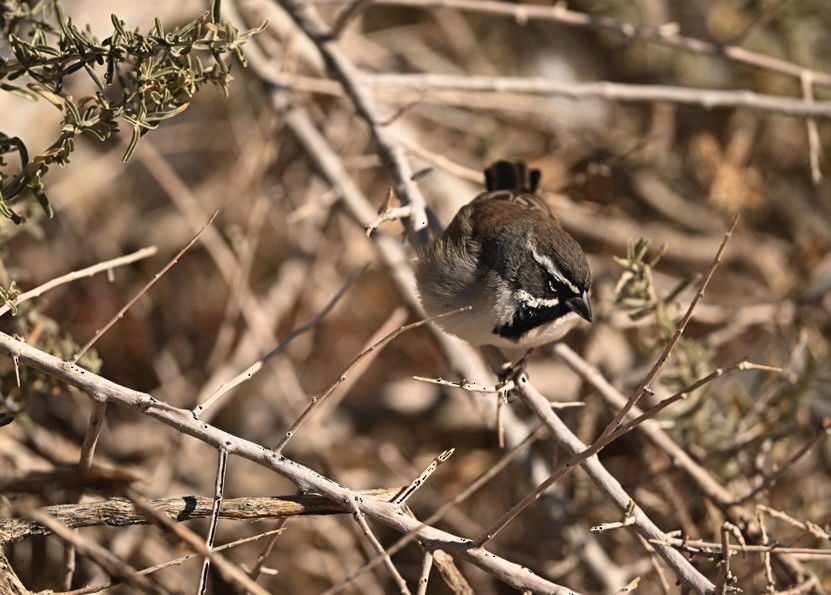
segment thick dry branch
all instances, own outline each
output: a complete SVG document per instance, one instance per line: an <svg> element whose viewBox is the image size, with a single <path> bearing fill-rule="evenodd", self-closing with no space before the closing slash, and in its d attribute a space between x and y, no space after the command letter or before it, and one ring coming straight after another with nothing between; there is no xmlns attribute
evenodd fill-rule
<svg viewBox="0 0 831 595"><path fill-rule="evenodd" d="M516 391L533 412L545 423L558 445L573 456L585 451L587 447L552 410L549 402L522 374L518 379ZM715 585L694 568L690 562L674 548L656 543L652 544L684 585L698 593L712 593L715 589ZM613 502L618 509L624 513L629 510L632 500L616 478L603 467L596 454L582 462L583 468L592 480ZM637 505L630 515L635 519L633 528L647 540L661 540L664 533Z"/></svg>
<svg viewBox="0 0 831 595"><path fill-rule="evenodd" d="M512 18L521 24L533 20L548 21L570 26L614 33L630 39L637 39L704 55L722 57L741 64L775 72L798 79L805 73L810 73L816 84L831 88L831 75L805 68L793 63L736 46L688 37L678 34L675 26L663 26L657 27L641 26L604 16L594 15L568 10L565 3L550 5L517 4L490 0L377 0L378 4L406 6L425 8L446 8Z"/></svg>
<svg viewBox="0 0 831 595"><path fill-rule="evenodd" d="M741 107L793 116L831 118L831 102L813 102L802 99L761 94L745 90L723 90L701 89L660 85L643 85L619 83L604 81L581 83L555 81L540 77L509 77L465 76L434 74L367 74L363 79L367 85L379 89L419 90L425 92L432 90L445 91L500 93L505 92L559 96L577 99L584 98L598 98L623 102L662 102L700 106L705 109Z"/></svg>
<svg viewBox="0 0 831 595"><path fill-rule="evenodd" d="M9 595L29 595L30 593L22 583L0 548L0 592Z"/></svg>
<svg viewBox="0 0 831 595"><path fill-rule="evenodd" d="M406 158L404 150L393 133L386 128L371 92L365 86L358 70L352 62L341 52L327 27L317 14L314 8L302 0L280 0L280 4L315 45L323 58L331 75L340 82L354 105L357 112L367 123L377 146L377 151L393 179L396 193L403 204L411 209L407 222L407 228L413 245L424 245L428 240L428 220L425 201L419 189L413 181L413 171Z"/></svg>
<svg viewBox="0 0 831 595"><path fill-rule="evenodd" d="M725 368L720 368L672 396L663 400L636 418L625 424L617 426L615 430L608 434L604 433L596 441L583 451L575 454L569 459L557 467L547 479L511 508L494 524L480 540L481 544L493 537L526 508L542 496L545 491L587 459L597 454L608 445L646 421L654 417L661 411L673 403L684 398L691 392L733 370L740 369L754 369L754 365L748 363L743 359ZM628 508L625 512L628 522L626 526L634 524L635 520ZM591 531L597 531L596 527Z"/></svg>
<svg viewBox="0 0 831 595"><path fill-rule="evenodd" d="M359 495L355 492L263 446L236 436L194 418L191 411L163 405L151 395L124 387L72 364L59 359L4 333L0 333L0 352L10 357L17 357L21 363L35 368L81 390L92 398L128 406L171 427L180 432L196 438L215 448L224 448L229 454L240 456L282 475L304 490L318 493L332 501L346 506ZM463 538L421 523L401 513L399 508L390 503L373 498L359 498L357 505L362 513L403 533L415 533L427 549L440 549L482 568L497 578L518 589L529 589L536 592L563 595L576 593L534 574L526 568L495 555Z"/></svg>
<svg viewBox="0 0 831 595"><path fill-rule="evenodd" d="M447 512L465 500L494 477L509 464L521 455L538 439L544 436L546 428L543 426L534 431L502 457L499 461L481 474L471 483L429 516L423 523L428 524L437 522L442 519ZM326 591L323 595L332 595L344 589L361 576L383 561L381 556L372 559ZM394 544L384 551L391 556L416 539L416 534L407 534L402 537Z"/></svg>
<svg viewBox="0 0 831 595"><path fill-rule="evenodd" d="M350 510L319 495L299 495L295 496L255 497L223 499L218 516L223 519L246 521L314 515L347 514ZM100 502L48 506L42 510L70 529L102 525L118 527L140 524L149 524L154 521L136 508L128 498L111 498ZM210 497L190 495L173 498L156 499L147 501L148 506L179 522L210 517L213 503ZM18 542L30 536L51 534L50 529L32 520L15 518L0 520L0 544ZM364 496L390 500L400 491L400 487L359 492Z"/></svg>

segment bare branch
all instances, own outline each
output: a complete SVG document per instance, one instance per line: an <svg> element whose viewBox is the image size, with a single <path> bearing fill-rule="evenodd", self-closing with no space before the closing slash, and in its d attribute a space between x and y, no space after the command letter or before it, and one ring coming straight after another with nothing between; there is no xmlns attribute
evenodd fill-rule
<svg viewBox="0 0 831 595"><path fill-rule="evenodd" d="M428 241L427 230L429 222L426 211L426 203L417 186L412 180L413 172L404 155L404 151L393 134L384 127L374 99L368 89L364 87L359 72L351 61L342 53L333 40L331 34L312 6L303 0L282 0L280 4L315 45L323 58L329 71L333 77L340 81L359 114L367 123L377 146L377 150L395 183L395 191L404 206L409 206L411 210L407 222L407 226L411 241L414 246L423 246Z"/></svg>
<svg viewBox="0 0 831 595"><path fill-rule="evenodd" d="M268 595L268 592L251 579L243 570L205 544L205 540L182 524L178 524L152 507L147 505L145 500L136 494L128 491L127 495L136 507L152 519L154 523L170 533L194 550L213 562L218 572L227 580L234 583L256 595Z"/></svg>
<svg viewBox="0 0 831 595"><path fill-rule="evenodd" d="M346 514L350 510L319 495L308 494L293 496L251 497L222 500L218 516L223 519L245 521L338 514ZM78 504L64 504L45 507L41 510L67 527L73 529L102 525L117 527L152 523L153 519L140 511L128 498L109 498L103 501ZM189 495L172 498L164 498L145 501L145 505L178 522L211 517L214 499L203 496ZM14 543L35 535L47 535L51 533L48 528L34 521L14 518L0 520L0 544ZM366 497L373 497L388 501L401 491L399 487L356 492Z"/></svg>
<svg viewBox="0 0 831 595"><path fill-rule="evenodd" d="M174 566L180 565L201 556L196 553L186 555L140 570L139 574L143 575L150 574ZM268 537L278 534L283 529L274 529L249 537L243 538L215 548L213 552L219 552ZM91 593L97 593L114 585L112 581L105 582L63 593L62 595L87 595Z"/></svg>
<svg viewBox="0 0 831 595"><path fill-rule="evenodd" d="M220 509L224 494L228 455L227 451L222 448L218 448L218 456L217 469L210 521L207 536L205 542L205 547L208 552L212 550L216 535ZM199 587L197 591L200 595L204 595L206 591L210 567L210 558L207 554L204 559L200 577Z"/></svg>
<svg viewBox="0 0 831 595"><path fill-rule="evenodd" d="M89 558L110 575L119 577L128 585L144 593L150 593L156 595L173 595L173 592L156 581L140 575L137 570L107 549L71 530L51 516L41 510L18 508L18 512L44 526L64 542L72 544L79 554Z"/></svg>
<svg viewBox="0 0 831 595"><path fill-rule="evenodd" d="M392 332L385 337L356 356L339 378L323 393L319 397L315 397L286 433L281 441L274 447L274 451L279 454L315 409L323 404L332 394L347 378L349 374L360 362L364 358L372 353L384 348L387 344L403 333L433 321L469 310L471 307L464 307L456 310L431 317L404 326Z"/></svg>
<svg viewBox="0 0 831 595"><path fill-rule="evenodd" d="M319 325L322 321L352 286L369 265L365 265L352 274L336 293L319 312L308 321L288 334L274 349L265 355L228 382L222 384L201 403L194 408L193 413L197 417L207 410L229 391L249 380L257 373L272 359L284 352L295 339L305 333Z"/></svg>
<svg viewBox="0 0 831 595"><path fill-rule="evenodd" d="M617 413L601 434L598 441L608 436L616 430L628 413L643 395L675 348L692 316L696 306L706 290L716 269L721 262L728 242L738 222L738 212L734 217L714 258L707 273L674 334L664 348L653 366L632 394L628 401Z"/></svg>
<svg viewBox="0 0 831 595"><path fill-rule="evenodd" d="M393 500L393 503L400 506L405 503L407 499L415 493L435 471L439 466L451 457L455 450L452 448L437 455L424 471L411 483L400 491Z"/></svg>
<svg viewBox="0 0 831 595"><path fill-rule="evenodd" d="M383 547L369 527L363 514L357 505L356 501L352 500L350 503L352 510L353 516L360 527L364 535L368 540L378 555L382 557L383 563L389 572L398 587L400 593L404 595L410 595L410 592L403 578L400 574L390 558L386 553ZM355 497L360 499L360 496Z"/></svg>
<svg viewBox="0 0 831 595"><path fill-rule="evenodd" d="M313 490L330 500L347 505L356 496L354 492L271 450L195 419L190 411L166 406L160 408L158 400L147 394L126 388L68 362L63 361L4 333L0 333L0 352L10 357L17 355L22 363L33 367L78 388L93 398L102 399L128 406L185 434L195 437L217 449L224 448L231 454L240 456L280 474L301 487ZM517 588L561 595L574 592L530 572L525 568L473 545L463 538L421 523L400 512L393 504L372 498L362 498L357 504L361 512L403 533L413 532L429 548L442 549L453 555L485 569L497 578ZM198 547L204 548L204 544L197 538Z"/></svg>
<svg viewBox="0 0 831 595"><path fill-rule="evenodd" d="M598 98L623 102L664 102L699 106L706 109L723 108L745 108L791 116L826 118L831 118L831 104L812 102L803 99L766 95L744 90L724 90L702 89L661 85L641 85L602 81L581 83L556 81L540 77L509 77L465 76L434 74L367 74L362 78L369 87L388 90L451 91L489 93L519 93L541 95L554 95L578 99L583 98Z"/></svg>
<svg viewBox="0 0 831 595"><path fill-rule="evenodd" d="M746 65L779 73L798 79L807 69L786 61L739 47L682 36L677 33L677 26L644 27L599 15L593 15L569 10L565 4L546 5L516 4L492 0L377 0L379 4L433 8L446 8L512 18L522 25L533 19L554 22L574 27L605 31L631 39L637 39L705 55L717 56ZM831 86L831 76L821 72L809 70L818 85Z"/></svg>
<svg viewBox="0 0 831 595"><path fill-rule="evenodd" d="M90 277L101 272L108 272L117 267L126 265L150 257L158 251L155 246L150 246L127 255L106 261L63 275L26 292L20 294L11 304L0 306L0 317L19 305L31 299L36 298L44 293L61 285L86 277Z"/></svg>
<svg viewBox="0 0 831 595"><path fill-rule="evenodd" d="M433 563L433 555L429 552L425 552L423 556L422 568L419 577L417 595L426 595L430 573Z"/></svg>
<svg viewBox="0 0 831 595"><path fill-rule="evenodd" d="M202 228L191 240L187 245L182 248L176 256L172 259L124 306L100 329L96 330L92 338L82 347L78 351L71 360L71 364L76 364L86 351L110 328L119 320L123 317L124 313L143 295L166 273L198 239L206 228L213 222L219 211L215 211L209 220Z"/></svg>
<svg viewBox="0 0 831 595"><path fill-rule="evenodd" d="M831 419L826 418L823 423L823 429L809 441L797 450L786 463L765 477L758 486L743 496L736 499L735 504L743 504L754 498L758 494L771 487L799 460L819 444L828 436L831 435Z"/></svg>

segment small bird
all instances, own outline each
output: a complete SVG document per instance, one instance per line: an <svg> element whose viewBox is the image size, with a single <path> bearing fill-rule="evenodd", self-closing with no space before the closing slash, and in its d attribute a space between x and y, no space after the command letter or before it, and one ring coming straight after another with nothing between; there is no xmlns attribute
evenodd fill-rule
<svg viewBox="0 0 831 595"><path fill-rule="evenodd" d="M422 304L430 316L469 306L473 309L441 319L438 323L446 331L476 345L490 345L511 350L531 348L560 339L582 319L592 322L592 314L588 293L593 281L585 253L573 237L563 230L558 220L548 206L536 193L540 178L539 170L527 168L523 162L498 161L485 170L486 190L461 209L441 236L420 253L416 276Z"/></svg>

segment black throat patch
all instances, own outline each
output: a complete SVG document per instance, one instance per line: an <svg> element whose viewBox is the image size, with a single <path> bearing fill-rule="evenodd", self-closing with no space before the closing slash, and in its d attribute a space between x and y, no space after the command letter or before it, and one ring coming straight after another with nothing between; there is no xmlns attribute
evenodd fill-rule
<svg viewBox="0 0 831 595"><path fill-rule="evenodd" d="M568 314L571 310L565 305L561 304L551 307L543 307L533 308L521 303L515 312L512 320L508 323L495 327L492 332L497 335L508 340L517 343L529 331L542 325L555 320Z"/></svg>

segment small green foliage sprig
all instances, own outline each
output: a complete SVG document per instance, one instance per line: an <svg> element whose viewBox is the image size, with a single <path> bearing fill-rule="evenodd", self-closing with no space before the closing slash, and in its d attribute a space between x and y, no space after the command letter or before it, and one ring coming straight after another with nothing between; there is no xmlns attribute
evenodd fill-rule
<svg viewBox="0 0 831 595"><path fill-rule="evenodd" d="M15 203L28 196L33 195L49 217L53 214L41 180L51 164L66 165L75 147L75 138L84 133L104 142L125 123L133 132L123 159L130 159L141 136L186 109L193 96L206 84L218 85L226 95L232 76L223 56L235 55L245 64L242 48L251 36L261 31L266 25L243 32L228 23L219 23L219 0L213 0L212 9L183 26L166 31L159 19L146 35L130 29L116 15L112 15L113 34L100 41L87 29L80 29L63 13L59 0L3 0L0 24L12 57L0 56L0 89L32 99L44 98L61 111L63 120L58 137L47 149L33 156L20 139L0 132L0 214L20 224L25 219L11 208ZM97 88L93 94L75 98L65 90L66 78L83 70ZM20 163L19 170L10 172L8 158L15 153Z"/></svg>
<svg viewBox="0 0 831 595"><path fill-rule="evenodd" d="M679 319L674 315L671 307L683 291L696 279L692 277L683 279L665 294L661 296L654 287L653 270L667 251L667 245L661 246L658 250L650 252L651 240L643 238L628 243L626 257L614 257L615 262L624 268L615 287L615 299L617 303L633 310L629 315L634 321L651 315L659 334L659 345L663 344L671 338L675 332ZM712 351L698 342L683 336L675 349L672 364L664 369L662 381L671 387L679 389L690 384L712 366Z"/></svg>

